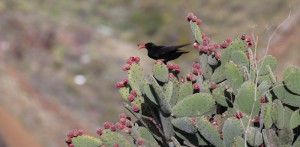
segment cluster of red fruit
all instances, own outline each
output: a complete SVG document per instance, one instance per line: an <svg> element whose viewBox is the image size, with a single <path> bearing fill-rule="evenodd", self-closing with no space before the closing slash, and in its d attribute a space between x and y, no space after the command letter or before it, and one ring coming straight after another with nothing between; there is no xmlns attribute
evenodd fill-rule
<svg viewBox="0 0 300 147"><path fill-rule="evenodd" d="M72 143L72 138L75 137L83 135L83 130L79 129L74 129L72 130L68 133L66 138L65 141L68 145L68 147L74 147L74 145Z"/></svg>
<svg viewBox="0 0 300 147"><path fill-rule="evenodd" d="M119 81L114 85L118 88L125 87L128 83L128 79L126 78L125 78L121 81Z"/></svg>
<svg viewBox="0 0 300 147"><path fill-rule="evenodd" d="M139 63L140 62L140 58L136 56L132 56L128 58L125 65L122 66L122 70L124 70L125 71L130 69L132 63Z"/></svg>
<svg viewBox="0 0 300 147"><path fill-rule="evenodd" d="M211 43L211 42L210 38L205 35L203 32L201 35L202 39L202 43L200 46L196 40L195 43L193 45L194 48L199 50L200 51L201 51L208 54L213 54L217 59L221 56L215 51L220 48L218 47L221 46L222 49L223 47L224 46L229 44L227 43L229 42L226 42L227 44L223 45L223 42L221 45L219 45L215 43ZM227 40L229 41L231 39Z"/></svg>
<svg viewBox="0 0 300 147"><path fill-rule="evenodd" d="M104 122L103 125L104 129L110 129L112 131L122 131L128 134L131 134L131 129L132 125L131 118L126 116L124 113L121 113L119 116L120 121L115 124L114 124L111 122ZM135 141L137 145L142 145L143 143L143 139L141 138L137 138ZM98 129L97 129L96 133L101 136L103 131L104 130L100 128ZM116 141L113 145L113 147L119 147L119 143L117 142Z"/></svg>
<svg viewBox="0 0 300 147"><path fill-rule="evenodd" d="M193 13L188 13L187 18L186 16L187 21L192 21L196 23L198 25L200 25L202 22L202 20L198 18L197 19L197 15L196 17Z"/></svg>
<svg viewBox="0 0 300 147"><path fill-rule="evenodd" d="M253 46L252 45L252 41L250 36L245 36L247 35L243 34L241 35L241 39L246 41L246 45L249 47Z"/></svg>

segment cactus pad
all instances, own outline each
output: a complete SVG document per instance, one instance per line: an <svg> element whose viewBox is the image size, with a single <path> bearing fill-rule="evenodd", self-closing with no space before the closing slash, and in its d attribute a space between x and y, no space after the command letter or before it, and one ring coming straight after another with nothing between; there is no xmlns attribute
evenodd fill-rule
<svg viewBox="0 0 300 147"><path fill-rule="evenodd" d="M164 83L168 81L169 77L168 76L169 71L168 73L168 68L166 66L163 62L157 61L153 66L152 70L153 74L153 75L158 81L163 82L164 82Z"/></svg>
<svg viewBox="0 0 300 147"><path fill-rule="evenodd" d="M182 117L174 119L172 121L173 126L187 133L193 133L191 134L198 132L197 127L196 127L194 122L190 119L192 118L185 117Z"/></svg>
<svg viewBox="0 0 300 147"><path fill-rule="evenodd" d="M253 127L249 127L246 133L247 134L247 138L246 139L248 143L252 146L258 146L262 144L263 142L262 133L257 129Z"/></svg>
<svg viewBox="0 0 300 147"><path fill-rule="evenodd" d="M142 93L140 89L141 84L142 86L143 74L143 70L141 66L137 63L132 63L130 69L129 71L128 69L128 77L129 83L132 89L136 91L138 95L141 95Z"/></svg>
<svg viewBox="0 0 300 147"><path fill-rule="evenodd" d="M179 102L185 98L186 97L193 94L193 89L192 82L188 81L185 82L180 85L180 87L178 101Z"/></svg>
<svg viewBox="0 0 300 147"><path fill-rule="evenodd" d="M217 147L221 147L223 146L222 139L221 141L220 135L216 128L204 117L199 117L198 119L197 117L196 123L199 131L202 136L212 144Z"/></svg>
<svg viewBox="0 0 300 147"><path fill-rule="evenodd" d="M222 129L223 135L223 145L227 147L228 146L232 146L234 142L236 137L244 135L243 134L243 130L241 126L241 122L240 124L239 120L231 118L229 118L224 122L223 131Z"/></svg>
<svg viewBox="0 0 300 147"><path fill-rule="evenodd" d="M241 86L244 82L244 80L243 75L239 69L236 64L235 64L232 61L228 62L225 66L225 72L228 84L229 84L231 88L233 88L234 91L237 91Z"/></svg>
<svg viewBox="0 0 300 147"><path fill-rule="evenodd" d="M210 94L202 93L197 93L199 94L194 94L189 96L185 98L174 106L172 109L172 115L176 117L184 117L182 116L189 117L193 117L202 115L210 111L211 111L214 106L215 102Z"/></svg>
<svg viewBox="0 0 300 147"><path fill-rule="evenodd" d="M288 91L285 86L280 83L279 83L274 86L273 91L275 93L276 97L280 99L282 102L295 107L300 107L300 96L298 95L293 94Z"/></svg>
<svg viewBox="0 0 300 147"><path fill-rule="evenodd" d="M252 107L253 109L252 117L258 114L260 106L260 102L257 97L257 95L255 98L255 87L253 83L249 81L248 81L244 83L239 90L235 100L234 103L234 104L239 110L248 115L250 115L252 111Z"/></svg>
<svg viewBox="0 0 300 147"><path fill-rule="evenodd" d="M299 126L300 124L300 116L299 109L295 111L294 111L291 116L290 123L290 128L293 129Z"/></svg>
<svg viewBox="0 0 300 147"><path fill-rule="evenodd" d="M300 83L299 85L300 77L300 69L296 67L292 66L288 66L288 67L284 69L283 74L284 83L287 88L293 92L300 95Z"/></svg>
<svg viewBox="0 0 300 147"><path fill-rule="evenodd" d="M267 67L266 69L267 65L270 66L271 70L274 71L275 71L275 70L277 63L277 59L271 55L267 55L265 56L258 62L258 66L257 66L259 73L259 75L264 75L268 74Z"/></svg>
<svg viewBox="0 0 300 147"><path fill-rule="evenodd" d="M131 147L131 144L130 143L121 133L109 130L103 130L103 132L101 136L100 137L103 142L105 146L111 146L115 143L117 142L120 145L118 146Z"/></svg>
<svg viewBox="0 0 300 147"><path fill-rule="evenodd" d="M189 24L190 22L190 26L194 37L198 44L202 44L202 38L201 34L202 34L200 29L196 23L197 22L190 21Z"/></svg>

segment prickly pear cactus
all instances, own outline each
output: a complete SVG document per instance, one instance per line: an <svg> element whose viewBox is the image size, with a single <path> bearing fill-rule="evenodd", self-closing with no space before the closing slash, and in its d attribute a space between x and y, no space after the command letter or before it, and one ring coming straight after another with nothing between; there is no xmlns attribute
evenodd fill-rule
<svg viewBox="0 0 300 147"><path fill-rule="evenodd" d="M251 37L243 34L235 39L228 38L219 44L215 43L201 31L199 25L203 22L191 13L187 17L195 41L193 45L199 52L199 57L198 61L193 62L190 71L180 73L180 66L173 62L166 62L157 61L153 64L152 73L144 73L138 57L134 56L128 59L122 69L127 72L129 77L115 83L124 102L123 106L131 113L134 118L130 118L123 113L119 115L119 123L104 122L103 127L96 130L99 137L94 137L83 135L83 131L75 129L68 133L65 140L69 147L90 147L111 146L115 147L146 146L177 146L204 146L231 147L252 146L256 147L267 146L300 146L300 114L299 110L300 104L300 68L293 66L288 66L283 71L283 81L278 81L274 73L277 63L276 58L268 54L258 61L251 48L253 43Z"/></svg>

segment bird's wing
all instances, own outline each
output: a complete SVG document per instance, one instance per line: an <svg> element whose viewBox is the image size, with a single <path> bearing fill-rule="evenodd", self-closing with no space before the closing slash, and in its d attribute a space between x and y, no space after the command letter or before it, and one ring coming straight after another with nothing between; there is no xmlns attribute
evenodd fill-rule
<svg viewBox="0 0 300 147"><path fill-rule="evenodd" d="M180 45L174 46L165 46L160 49L159 52L163 54L166 53L176 52L179 48L185 47L186 46L191 44L189 43L187 44Z"/></svg>

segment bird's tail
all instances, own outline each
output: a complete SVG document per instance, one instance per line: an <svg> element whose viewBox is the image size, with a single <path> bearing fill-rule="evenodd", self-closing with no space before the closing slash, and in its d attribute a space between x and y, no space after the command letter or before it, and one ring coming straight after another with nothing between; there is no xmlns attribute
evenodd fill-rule
<svg viewBox="0 0 300 147"><path fill-rule="evenodd" d="M190 45L192 43L188 43L184 44L175 46L175 48L180 48Z"/></svg>

